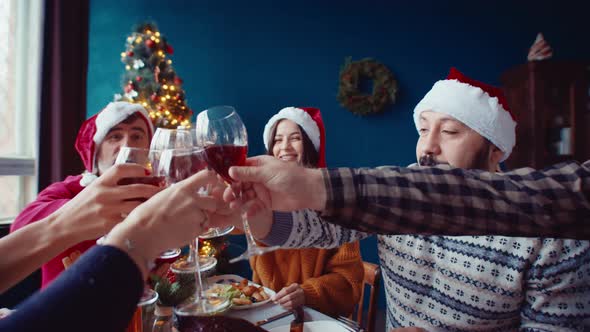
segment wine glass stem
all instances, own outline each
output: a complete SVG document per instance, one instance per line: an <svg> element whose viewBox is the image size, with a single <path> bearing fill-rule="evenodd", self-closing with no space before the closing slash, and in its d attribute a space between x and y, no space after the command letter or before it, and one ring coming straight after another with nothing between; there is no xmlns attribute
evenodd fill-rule
<svg viewBox="0 0 590 332"><path fill-rule="evenodd" d="M197 262L194 264L198 264L198 261L196 261L196 255L197 257L196 251L195 242L191 242L189 246L189 255L187 259L187 263Z"/></svg>
<svg viewBox="0 0 590 332"><path fill-rule="evenodd" d="M250 249L258 247L253 236L250 229L247 216L247 211L243 211L242 215L242 219L243 231L244 231L247 243L247 250L250 251ZM233 187L234 193L241 201L243 197L243 191L240 183L238 186Z"/></svg>
<svg viewBox="0 0 590 332"><path fill-rule="evenodd" d="M198 302L204 301L205 297L204 291L202 286L202 282L200 270L200 266L198 250L198 236L194 241L194 246L193 244L194 249L195 269L196 291L195 295L197 303Z"/></svg>
<svg viewBox="0 0 590 332"><path fill-rule="evenodd" d="M242 216L242 220L243 228L246 238L247 243L247 247L248 249L255 248L257 245L253 236L250 230L250 229L246 213L245 212Z"/></svg>

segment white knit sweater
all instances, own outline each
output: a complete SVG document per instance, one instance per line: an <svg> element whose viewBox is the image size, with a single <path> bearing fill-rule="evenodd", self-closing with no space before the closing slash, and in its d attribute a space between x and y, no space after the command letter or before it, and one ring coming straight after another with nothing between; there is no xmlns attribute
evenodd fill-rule
<svg viewBox="0 0 590 332"><path fill-rule="evenodd" d="M527 238L516 238L496 236L471 236L459 237L402 235L398 236L378 236L378 250L383 276L387 305L387 330L397 327L418 326L430 331L579 331L590 330L590 242L574 240ZM343 243L364 238L371 235L350 230L325 222L314 211L301 211L288 214L275 214L275 222L269 236L263 241L288 247L337 247Z"/></svg>

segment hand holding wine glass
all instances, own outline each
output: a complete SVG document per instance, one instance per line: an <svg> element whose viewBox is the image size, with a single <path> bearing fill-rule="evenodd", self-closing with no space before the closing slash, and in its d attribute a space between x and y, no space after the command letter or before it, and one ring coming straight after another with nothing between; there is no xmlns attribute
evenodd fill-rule
<svg viewBox="0 0 590 332"><path fill-rule="evenodd" d="M163 151L169 149L176 149L191 148L194 146L200 146L195 142L195 138L192 131L185 127L180 126L175 129L159 128L158 127L151 141L150 148L152 150L156 150ZM228 227L220 228L210 228L199 236L200 238L207 239L213 238L229 234L234 229L233 225Z"/></svg>
<svg viewBox="0 0 590 332"><path fill-rule="evenodd" d="M154 167L158 163L159 157L159 153L148 149L124 146L119 149L119 151L114 165L123 164L136 164L142 166L146 169L146 175L152 175L152 176L136 177L122 177L116 184L121 186L136 184L146 184L158 187L163 186L163 179L153 175ZM146 197L143 195L141 196L126 199L126 201L132 201L145 202L150 196ZM107 234L97 240L97 244L102 244L105 240L108 234ZM123 219L127 217L127 213L121 213L121 218Z"/></svg>
<svg viewBox="0 0 590 332"><path fill-rule="evenodd" d="M246 128L234 108L230 106L216 106L202 112L197 116L196 133L196 138L197 144L205 147L205 151L208 164L230 184L234 182L228 173L230 166L245 166L248 144ZM247 250L241 255L230 260L230 263L247 259L252 256L259 255L278 249L278 246L272 247L261 247L257 245L250 231L250 229L245 212L242 218L243 229L245 233L247 242ZM238 196L242 195L238 188L236 195Z"/></svg>
<svg viewBox="0 0 590 332"><path fill-rule="evenodd" d="M120 149L114 164L122 164L129 163L141 165L149 171L152 176L123 178L119 181L118 185L126 185L136 183L150 184L156 186L163 186L163 178L154 175L160 158L160 153L161 152L149 149L123 146Z"/></svg>
<svg viewBox="0 0 590 332"><path fill-rule="evenodd" d="M158 169L157 174L163 178L167 186L171 186L185 179L198 172L207 168L204 152L202 148L192 147L194 148L168 149L162 152ZM195 239L190 245L189 256L185 259L180 259L173 263L171 267L174 273L193 273L200 269L201 272L213 268L216 264L216 259L213 257L199 257L198 252L198 241ZM203 195L207 195L207 188L203 187L198 190Z"/></svg>
<svg viewBox="0 0 590 332"><path fill-rule="evenodd" d="M194 273L196 282L195 300L178 308L179 312L195 312L199 314L210 314L225 310L230 304L229 300L215 296L210 296L205 293L201 276L201 272L211 269L216 265L217 261L214 257L200 257L198 254L198 238L195 236L190 245L190 249L188 258L175 261L171 266L172 271L177 274L182 273ZM167 186L172 186L196 173L207 168L204 149L196 147L191 148L177 149L168 149L163 151L161 157L157 173L164 178ZM193 195L207 196L207 187L195 188Z"/></svg>
<svg viewBox="0 0 590 332"><path fill-rule="evenodd" d="M188 148L193 147L194 139L189 129L180 126L175 129L171 128L157 128L150 143L150 150L162 152L167 149ZM160 256L160 259L165 260L175 259L180 253L180 248L165 250ZM157 170L158 166L154 169Z"/></svg>

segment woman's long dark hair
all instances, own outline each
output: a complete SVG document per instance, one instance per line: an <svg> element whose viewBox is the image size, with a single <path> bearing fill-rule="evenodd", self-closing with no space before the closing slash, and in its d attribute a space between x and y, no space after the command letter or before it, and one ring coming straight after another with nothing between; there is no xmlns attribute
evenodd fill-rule
<svg viewBox="0 0 590 332"><path fill-rule="evenodd" d="M303 143L303 152L302 156L301 161L302 166L312 168L316 168L319 159L319 155L309 137L302 127L298 125L299 130L300 130ZM270 141L268 145L267 155L274 156L272 152L275 144L274 139L278 125L282 121L287 119L281 119L274 124L272 128L270 138L269 136Z"/></svg>

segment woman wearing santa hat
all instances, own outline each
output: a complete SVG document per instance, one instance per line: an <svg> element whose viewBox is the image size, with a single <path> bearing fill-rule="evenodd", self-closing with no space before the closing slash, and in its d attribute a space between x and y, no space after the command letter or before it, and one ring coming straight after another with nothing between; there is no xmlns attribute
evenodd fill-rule
<svg viewBox="0 0 590 332"><path fill-rule="evenodd" d="M319 249L315 248L280 250L252 258L250 262L253 270L253 281L277 291L272 300L288 309L306 305L329 315L349 315L359 298L364 274L358 241L332 249ZM325 130L319 109L312 108L286 107L272 117L265 126L263 139L269 155L288 162L298 163L307 167L326 167L325 156ZM275 216L281 213L274 212Z"/></svg>

